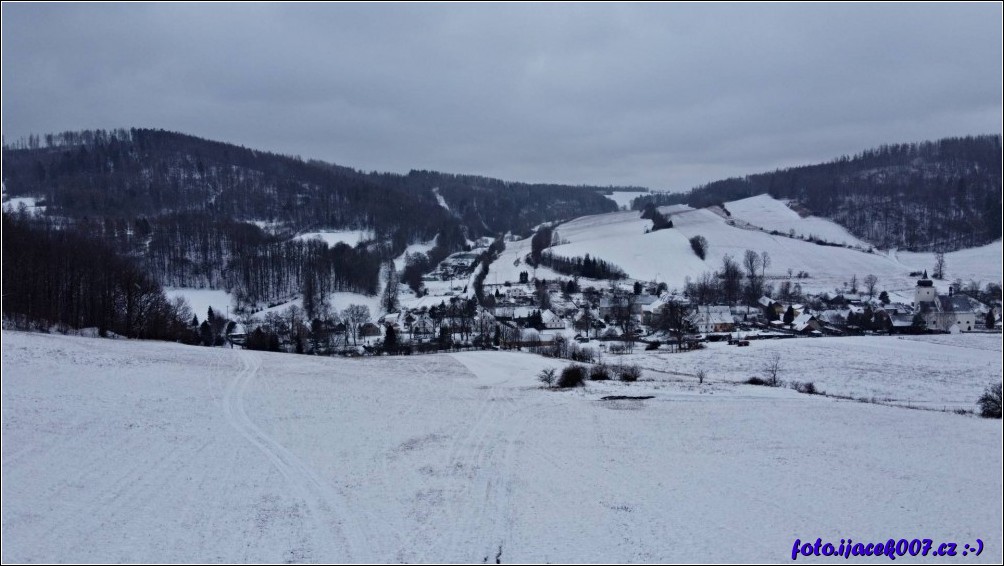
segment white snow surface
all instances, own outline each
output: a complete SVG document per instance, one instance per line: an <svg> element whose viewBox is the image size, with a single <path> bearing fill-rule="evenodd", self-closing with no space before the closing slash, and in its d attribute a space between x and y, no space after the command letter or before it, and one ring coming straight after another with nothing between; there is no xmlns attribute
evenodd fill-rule
<svg viewBox="0 0 1004 566"><path fill-rule="evenodd" d="M432 191L440 207L453 214L453 213L445 199L441 194L438 187L433 187Z"/></svg>
<svg viewBox="0 0 1004 566"><path fill-rule="evenodd" d="M23 205L29 214L37 214L44 213L46 207L42 206L37 206L38 199L34 197L14 197L2 202L3 210L7 212L18 212L21 206Z"/></svg>
<svg viewBox="0 0 1004 566"><path fill-rule="evenodd" d="M408 254L427 253L435 246L436 238L434 238L427 242L410 244L401 255L394 259L395 268L399 273L402 272L406 264L406 257Z"/></svg>
<svg viewBox="0 0 1004 566"><path fill-rule="evenodd" d="M739 382L754 376L764 377L764 367L772 353L781 355L779 378L783 381L813 382L817 388L827 393L901 406L931 408L940 410L975 409L975 402L989 383L1001 381L1001 336L997 334L961 334L951 335L828 337L815 338L751 340L749 346L741 348L722 342L709 342L706 349L684 353L672 353L664 349L655 352L636 349L634 353L608 357L612 362L636 363L660 378L694 382L698 370L704 369L709 380Z"/></svg>
<svg viewBox="0 0 1004 566"><path fill-rule="evenodd" d="M319 239L325 242L328 247L332 247L339 243L344 243L354 248L359 243L373 239L372 232L361 230L332 230L330 231L322 231L303 233L294 238L298 240Z"/></svg>
<svg viewBox="0 0 1004 566"><path fill-rule="evenodd" d="M224 290L210 289L180 288L164 288L165 294L169 300L179 296L185 298L200 322L206 320L208 308L212 307L215 313L225 317L232 305L232 296Z"/></svg>
<svg viewBox="0 0 1004 566"><path fill-rule="evenodd" d="M630 208L632 201L640 196L648 195L652 193L640 191L635 192L621 191L615 191L609 194L602 195L615 202L619 208Z"/></svg>
<svg viewBox="0 0 1004 566"><path fill-rule="evenodd" d="M765 194L726 203L726 208L731 214L733 218L768 231L776 231L786 234L793 232L795 236L816 237L832 243L859 246L866 249L872 245L857 238L840 225L826 219L814 216L802 217L783 202Z"/></svg>
<svg viewBox="0 0 1004 566"><path fill-rule="evenodd" d="M794 539L876 541L915 537L972 544L979 536L987 548L980 557L938 558L937 562L986 563L1001 562L1001 427L999 421L806 396L787 390L712 382L700 386L648 373L643 383L595 382L571 391L546 391L534 379L535 372L564 363L520 353L489 352L349 360L124 340L107 340L2 332L2 522L4 562L488 562L767 562L789 562ZM650 400L600 401L607 394L654 395Z"/></svg>
<svg viewBox="0 0 1004 566"><path fill-rule="evenodd" d="M786 278L789 268L795 274L805 270L810 278L791 280L800 284L803 292L834 293L857 275L859 286L867 274L878 276L878 291L885 290L908 301L912 300L917 278L908 273L934 268L934 253L877 252L873 253L843 247L823 246L789 236L775 236L759 229L729 225L724 217L709 210L676 206L671 217L675 228L646 233L652 222L640 218L637 210L581 217L554 228L564 244L550 248L550 252L562 256L590 256L608 261L622 268L634 279L666 282L671 289L682 289L687 278L695 280L704 273L720 270L724 255L730 255L741 264L745 251L768 252L771 261L767 270L768 282L776 287ZM952 280L960 276L964 281L1001 282L1002 248L1000 240L988 245L946 254L946 280L934 282L943 293ZM516 242L508 242L506 252L492 266L487 282L517 280L519 271L527 269L521 259L530 251L530 238ZM781 202L767 203L768 197L756 197L756 201L738 207L750 219L769 225L784 209L798 217ZM826 220L810 217L811 233L834 238L844 229ZM703 261L693 253L689 240L699 234L708 240L707 258ZM538 270L538 277L552 278L558 275L548 270ZM758 209L771 212L750 213L748 209Z"/></svg>
<svg viewBox="0 0 1004 566"><path fill-rule="evenodd" d="M369 308L371 316L374 320L378 317L381 311L379 295L370 296L358 293L348 292L336 292L328 294L328 304L330 309L340 315L341 311L353 304L365 306ZM293 306L302 308L303 304L301 297L293 300L265 309L256 313L257 317L262 318L270 312L281 313Z"/></svg>

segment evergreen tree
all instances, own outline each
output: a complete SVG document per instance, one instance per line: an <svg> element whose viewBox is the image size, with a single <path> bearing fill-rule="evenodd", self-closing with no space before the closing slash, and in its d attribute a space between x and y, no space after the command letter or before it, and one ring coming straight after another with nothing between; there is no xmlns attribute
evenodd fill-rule
<svg viewBox="0 0 1004 566"><path fill-rule="evenodd" d="M398 338L396 330L392 324L387 324L385 328L384 347L385 351L393 353L398 349Z"/></svg>
<svg viewBox="0 0 1004 566"><path fill-rule="evenodd" d="M399 296L399 277L392 261L388 261L385 265L386 282L381 301L381 307L388 313L396 312L400 309Z"/></svg>

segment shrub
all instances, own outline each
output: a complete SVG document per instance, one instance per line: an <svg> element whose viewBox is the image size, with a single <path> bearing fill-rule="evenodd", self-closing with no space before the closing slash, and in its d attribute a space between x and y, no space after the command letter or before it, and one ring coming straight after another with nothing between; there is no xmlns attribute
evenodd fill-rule
<svg viewBox="0 0 1004 566"><path fill-rule="evenodd" d="M768 385L767 381L761 378L757 377L750 377L745 383L752 385L764 386Z"/></svg>
<svg viewBox="0 0 1004 566"><path fill-rule="evenodd" d="M609 380L611 376L609 367L603 364L593 366L590 370L589 377L590 380L598 381Z"/></svg>
<svg viewBox="0 0 1004 566"><path fill-rule="evenodd" d="M596 358L595 351L591 348L580 348L574 343L570 349L570 359L579 362L593 362Z"/></svg>
<svg viewBox="0 0 1004 566"><path fill-rule="evenodd" d="M563 369L560 376L557 381L557 387L562 388L569 388L582 386L588 372L586 367L578 364L572 364Z"/></svg>
<svg viewBox="0 0 1004 566"><path fill-rule="evenodd" d="M808 394L812 395L821 394L821 392L817 390L813 382L800 382L796 381L791 383L791 388L799 392L804 394Z"/></svg>
<svg viewBox="0 0 1004 566"><path fill-rule="evenodd" d="M1002 382L988 385L982 396L979 398L978 402L980 409L980 416L987 418L991 418L1002 419Z"/></svg>
<svg viewBox="0 0 1004 566"><path fill-rule="evenodd" d="M657 350L661 345L660 341L656 340L646 345L645 350L649 351L653 350Z"/></svg>
<svg viewBox="0 0 1004 566"><path fill-rule="evenodd" d="M699 384L703 384L703 382L706 378L706 374L705 370L701 369L697 371L696 376L698 377L699 383Z"/></svg>
<svg viewBox="0 0 1004 566"><path fill-rule="evenodd" d="M633 382L638 380L641 375L641 370L639 366L635 365L621 365L616 367L617 375L620 381L627 382Z"/></svg>
<svg viewBox="0 0 1004 566"><path fill-rule="evenodd" d="M538 380L545 384L549 387L553 387L556 377L556 370L553 368L542 369L538 376Z"/></svg>
<svg viewBox="0 0 1004 566"><path fill-rule="evenodd" d="M706 239L702 236L698 235L693 237L689 240L692 248L695 253L700 259L704 260L706 256L707 248L708 244Z"/></svg>

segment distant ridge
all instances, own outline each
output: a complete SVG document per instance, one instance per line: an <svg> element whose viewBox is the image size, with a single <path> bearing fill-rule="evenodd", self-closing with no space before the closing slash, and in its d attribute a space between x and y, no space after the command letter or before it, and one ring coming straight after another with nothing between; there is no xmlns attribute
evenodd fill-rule
<svg viewBox="0 0 1004 566"><path fill-rule="evenodd" d="M883 248L899 248L915 251L948 251L984 245L1002 237L1001 135L980 135L904 144L885 145L851 156L846 156L821 164L795 167L712 182L682 194L654 194L638 197L632 207L639 210L650 202L660 205L684 203L694 207L703 207L763 194L790 201L815 215L828 218L842 225L857 237Z"/></svg>

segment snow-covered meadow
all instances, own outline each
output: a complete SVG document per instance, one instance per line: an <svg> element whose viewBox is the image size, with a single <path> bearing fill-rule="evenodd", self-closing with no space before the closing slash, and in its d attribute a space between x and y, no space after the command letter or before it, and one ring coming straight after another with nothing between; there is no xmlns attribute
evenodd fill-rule
<svg viewBox="0 0 1004 566"><path fill-rule="evenodd" d="M639 346L630 354L605 356L609 362L638 364L660 379L677 379L685 383L695 382L697 371L704 370L709 381L743 382L752 377L765 377L765 367L773 354L780 356L779 380L790 382L812 382L818 389L830 394L895 405L943 410L976 410L976 401L989 383L1001 381L1002 342L1000 334L961 334L949 335L829 337L769 340L752 340L749 347L730 346L725 342L709 342L703 350L674 354L667 350L644 351Z"/></svg>
<svg viewBox="0 0 1004 566"><path fill-rule="evenodd" d="M648 371L644 383L591 383L573 391L544 391L533 377L540 369L564 363L527 354L492 352L358 359L338 359L133 341L2 332L3 562L285 562L290 561L497 562L776 562L789 561L793 540L921 538L972 544L980 537L987 547L980 557L938 558L939 562L991 563L1001 561L1001 422L937 411L922 411L803 395L790 390L739 385L714 377L702 386L679 375ZM655 396L651 400L601 401L610 394ZM890 364L913 364L893 349ZM967 343L979 355L997 348ZM934 340L919 346L957 348Z"/></svg>
<svg viewBox="0 0 1004 566"><path fill-rule="evenodd" d="M886 290L897 300L912 301L917 277L909 273L934 268L934 253L912 253L881 249L867 253L868 244L855 238L839 225L819 217L801 217L782 202L763 195L725 204L733 216L729 218L707 209L694 209L681 205L660 208L673 220L674 228L646 233L652 223L639 217L638 210L581 217L559 225L555 229L562 243L551 248L550 253L570 257L588 255L608 261L624 269L632 279L666 282L670 288L682 289L687 279L696 280L704 273L720 269L725 254L741 263L745 251L767 252L771 259L766 275L775 286L789 273L808 272L809 278L791 280L800 284L804 292L821 293L843 289L855 274L860 282L868 274L878 276L878 290ZM935 282L941 291L947 293L947 286L957 278L985 283L1001 281L1001 241L980 247L946 253L946 280ZM506 251L492 266L487 282L517 281L519 271L530 270L521 260L530 252L530 239L508 243ZM702 260L693 253L689 239L701 235L708 241L707 257ZM833 243L858 246L862 249L818 245L797 236L814 236ZM553 278L558 275L547 269L537 269L537 277ZM770 234L773 229L785 235ZM788 236L793 229L796 237Z"/></svg>

